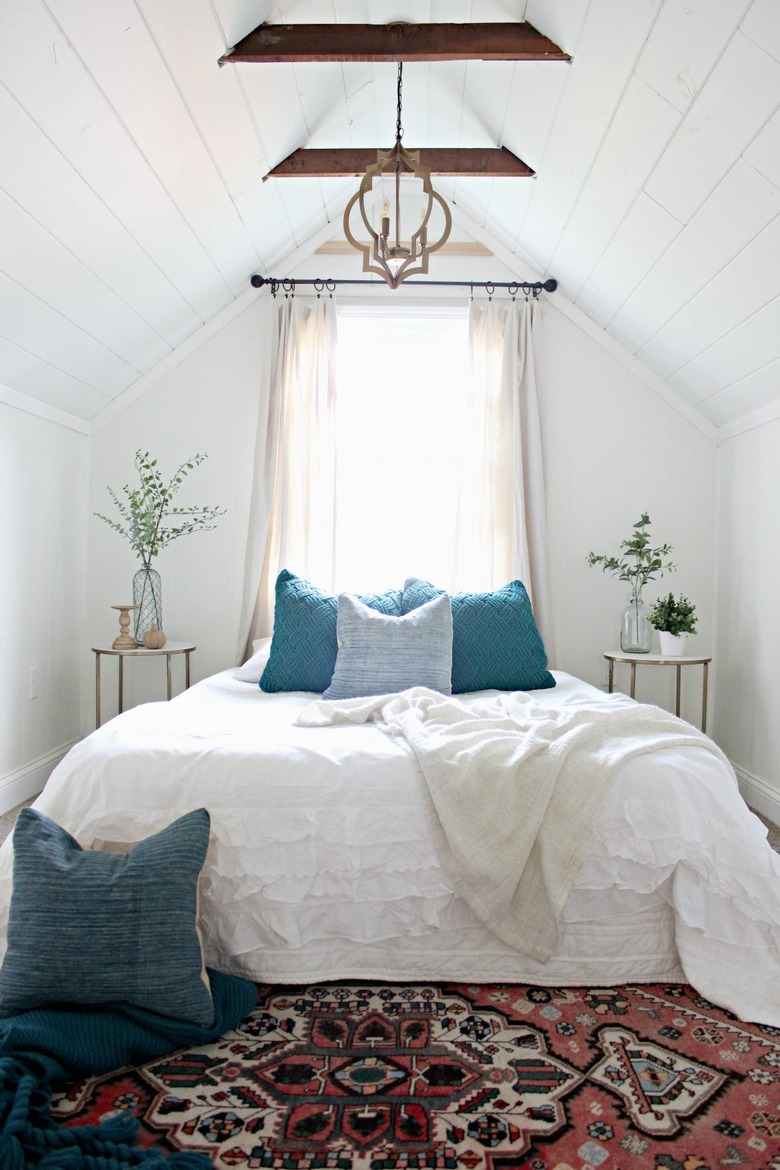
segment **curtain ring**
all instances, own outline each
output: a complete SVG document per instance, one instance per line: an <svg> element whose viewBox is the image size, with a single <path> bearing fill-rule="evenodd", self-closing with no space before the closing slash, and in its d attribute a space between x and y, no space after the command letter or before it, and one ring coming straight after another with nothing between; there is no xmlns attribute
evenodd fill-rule
<svg viewBox="0 0 780 1170"><path fill-rule="evenodd" d="M282 282L282 286L285 291L285 296L291 295L294 299L295 291L295 279L287 278Z"/></svg>
<svg viewBox="0 0 780 1170"><path fill-rule="evenodd" d="M488 295L489 302L492 302L493 294L495 290L495 286L490 282L486 282L485 289Z"/></svg>
<svg viewBox="0 0 780 1170"><path fill-rule="evenodd" d="M331 277L325 281L325 289L330 293L330 299L333 299L333 293L336 287L335 281Z"/></svg>

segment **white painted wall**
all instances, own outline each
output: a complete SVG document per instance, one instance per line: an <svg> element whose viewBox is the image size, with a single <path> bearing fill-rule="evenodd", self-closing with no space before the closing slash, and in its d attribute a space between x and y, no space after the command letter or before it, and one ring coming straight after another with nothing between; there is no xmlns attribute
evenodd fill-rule
<svg viewBox="0 0 780 1170"><path fill-rule="evenodd" d="M86 563L86 503L90 441L85 433L41 415L39 403L25 410L23 396L15 395L16 406L0 397L0 541L2 552L0 579L0 612L2 623L0 663L0 810L4 811L40 790L55 763L82 733L82 714L79 683L85 637L84 620L84 567ZM37 671L39 697L29 698L32 670Z"/></svg>
<svg viewBox="0 0 780 1170"><path fill-rule="evenodd" d="M735 765L746 800L780 824L780 680L777 649L780 644L780 611L777 601L780 578L780 513L777 502L780 497L780 420L775 420L724 441L722 452L721 522L719 569L719 688L716 700L716 715L721 744Z"/></svg>
<svg viewBox="0 0 780 1170"><path fill-rule="evenodd" d="M120 493L123 484L138 482L133 457L139 448L155 456L166 479L192 453L206 452L209 458L186 479L175 502L219 506L228 509L213 530L195 533L173 541L153 563L162 577L163 623L168 639L195 642L198 650L192 655L193 682L234 664L241 601L256 428L264 359L269 350L269 328L273 315L270 300L263 298L229 320L164 374L140 383L124 409L113 407L96 420L92 438L92 470L89 496L88 645L82 666L92 659L89 645L111 643L118 632L117 615L111 605L132 602L132 578L140 563L126 541L92 513L115 514L106 486ZM125 705L165 697L165 658L125 661ZM103 720L116 713L116 661L103 658ZM94 727L94 679L91 661L85 688ZM180 689L184 678L183 659L174 659L174 689Z"/></svg>
<svg viewBox="0 0 780 1170"><path fill-rule="evenodd" d="M697 606L699 632L688 641L687 652L707 654L714 649L715 637L718 448L712 430L662 397L645 375L626 364L619 349L612 353L589 336L590 326L559 311L552 300L543 306L543 325L539 364L553 598L558 666L599 686L604 682L602 651L619 649L620 619L629 597L625 584L586 563L588 551L618 555L620 541L629 536L643 511L651 516L653 544L672 543L677 570L648 585L645 598L649 603L670 590L687 595ZM647 666L637 669L637 698L667 706L673 701L673 669ZM688 667L683 680L683 716L699 724L701 705L700 668ZM628 687L628 667L615 666L617 686ZM708 729L717 739L718 729L712 720Z"/></svg>

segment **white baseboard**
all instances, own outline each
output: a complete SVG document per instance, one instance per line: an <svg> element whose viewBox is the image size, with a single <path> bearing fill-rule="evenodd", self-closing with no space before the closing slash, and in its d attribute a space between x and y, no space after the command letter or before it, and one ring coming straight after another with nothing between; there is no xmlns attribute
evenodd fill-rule
<svg viewBox="0 0 780 1170"><path fill-rule="evenodd" d="M0 815L11 810L21 803L35 796L41 792L52 771L78 740L74 741L0 778Z"/></svg>
<svg viewBox="0 0 780 1170"><path fill-rule="evenodd" d="M749 807L765 816L775 824L780 825L780 791L770 786L763 780L734 765L734 769L737 777L741 794Z"/></svg>

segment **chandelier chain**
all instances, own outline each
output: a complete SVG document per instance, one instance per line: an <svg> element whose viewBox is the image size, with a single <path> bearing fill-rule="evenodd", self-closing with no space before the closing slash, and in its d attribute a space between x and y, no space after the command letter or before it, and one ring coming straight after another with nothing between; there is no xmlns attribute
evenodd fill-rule
<svg viewBox="0 0 780 1170"><path fill-rule="evenodd" d="M397 111L396 134L396 141L399 143L403 136L402 117L402 80L403 62L399 61L398 66L397 89Z"/></svg>

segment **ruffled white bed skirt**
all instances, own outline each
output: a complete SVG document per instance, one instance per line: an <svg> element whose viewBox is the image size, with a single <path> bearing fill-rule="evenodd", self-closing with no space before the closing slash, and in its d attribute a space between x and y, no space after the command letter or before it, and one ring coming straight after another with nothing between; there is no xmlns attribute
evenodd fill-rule
<svg viewBox="0 0 780 1170"><path fill-rule="evenodd" d="M423 782L408 746L371 725L300 728L294 721L313 695L266 695L227 671L197 685L171 702L145 705L114 719L73 749L53 774L36 805L88 847L139 840L195 806L210 809L213 836L202 883L202 925L208 965L262 982L288 983L339 978L524 982L550 986L687 980L704 996L745 1018L780 1026L780 858L767 845L765 828L743 803L730 770L706 750L692 747L659 750L627 761L609 787L597 819L595 845L573 885L559 922L559 944L550 961L540 964L510 949L477 921L439 865L426 822ZM534 697L553 706L573 697L604 698L599 691L567 675L557 674L558 686ZM0 850L0 945L3 949L11 882L11 841Z"/></svg>

